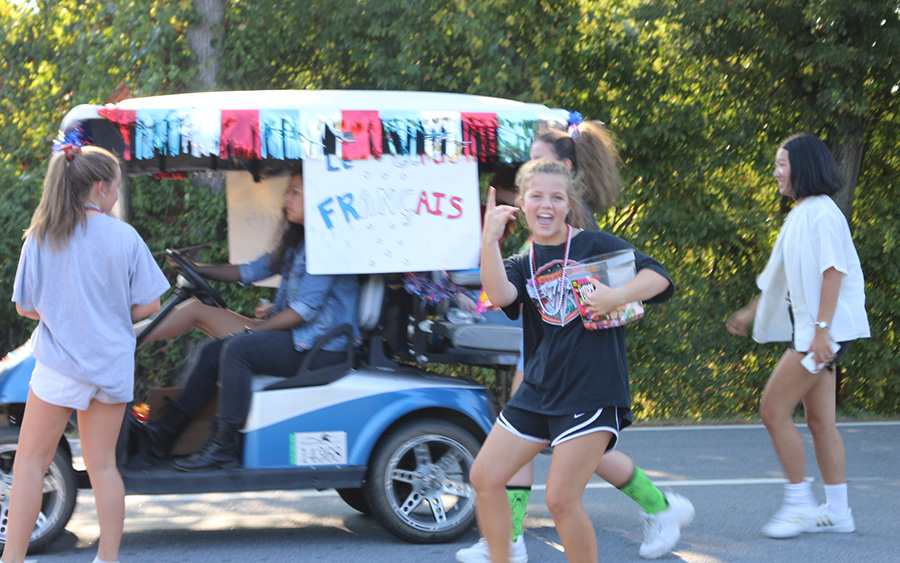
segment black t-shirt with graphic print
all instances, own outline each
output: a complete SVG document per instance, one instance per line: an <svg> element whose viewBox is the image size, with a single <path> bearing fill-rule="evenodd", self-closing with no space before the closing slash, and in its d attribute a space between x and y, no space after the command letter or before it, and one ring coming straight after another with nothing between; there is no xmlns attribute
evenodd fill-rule
<svg viewBox="0 0 900 563"><path fill-rule="evenodd" d="M531 256L528 249L504 261L508 279L518 290L519 299L503 309L511 319L517 318L522 303L524 336L525 380L509 404L529 411L551 415L563 415L590 411L611 405L631 409L625 341L625 327L591 330L584 329L573 289L569 282L562 284L564 291L562 321L557 308L565 247L564 243L556 246L534 245L534 272L539 284L536 292L531 286ZM572 237L567 268L605 254L623 250L634 250L636 270L651 269L669 279L670 285L665 291L644 303L659 303L667 301L675 291L668 272L656 260L640 252L623 240L604 232L582 231ZM533 298L542 295L544 310Z"/></svg>

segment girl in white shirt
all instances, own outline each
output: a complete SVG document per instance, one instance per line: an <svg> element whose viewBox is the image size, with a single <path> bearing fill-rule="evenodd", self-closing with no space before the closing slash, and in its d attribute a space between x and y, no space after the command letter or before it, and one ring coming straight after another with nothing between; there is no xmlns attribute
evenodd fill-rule
<svg viewBox="0 0 900 563"><path fill-rule="evenodd" d="M835 363L854 339L870 337L866 313L863 274L846 219L831 197L843 185L834 160L826 145L813 134L800 133L787 138L777 149L774 174L781 194L795 199L794 209L788 214L765 269L756 280L761 294L727 321L728 331L744 336L753 323L753 338L759 342L784 341L791 342L768 381L761 402L760 412L787 478L782 507L761 530L767 537L790 538L805 532L854 532L855 524L848 504L843 442L835 424ZM826 503L818 508L807 478L803 439L790 417L801 399L815 449L816 457L825 485Z"/></svg>

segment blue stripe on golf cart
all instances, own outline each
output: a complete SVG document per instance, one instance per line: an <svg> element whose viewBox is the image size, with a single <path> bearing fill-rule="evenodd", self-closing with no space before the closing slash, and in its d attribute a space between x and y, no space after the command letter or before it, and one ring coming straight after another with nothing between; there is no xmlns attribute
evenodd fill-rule
<svg viewBox="0 0 900 563"><path fill-rule="evenodd" d="M291 434L298 432L347 432L347 464L351 466L367 464L375 444L389 426L401 417L416 411L433 408L450 409L461 413L476 422L486 434L490 431L492 423L487 395L483 389L437 388L398 391L370 396L327 407L244 433L243 455L245 468L276 468L291 467Z"/></svg>
<svg viewBox="0 0 900 563"><path fill-rule="evenodd" d="M22 347L10 353L0 366L0 404L4 405L18 403L25 403L28 394L30 381L35 365L35 359Z"/></svg>

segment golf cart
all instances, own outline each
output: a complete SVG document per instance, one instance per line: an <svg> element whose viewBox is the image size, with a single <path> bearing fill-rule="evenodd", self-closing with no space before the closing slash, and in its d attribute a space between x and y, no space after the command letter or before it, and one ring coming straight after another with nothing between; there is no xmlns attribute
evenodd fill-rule
<svg viewBox="0 0 900 563"><path fill-rule="evenodd" d="M130 99L116 105L75 107L62 121L59 143L105 147L121 157L124 177L149 174L162 178L223 171L228 185L231 262L259 256L271 238L257 233L260 214L277 214L284 174L302 162L304 175L307 253L310 273L360 275L359 326L364 338L363 346L348 345L342 365L315 370L309 368L324 341L350 329L346 324L322 339L291 378L254 375L252 405L242 435L242 467L199 473L178 472L168 460L150 460L125 430L120 434L117 456L127 495L334 488L352 508L374 516L388 531L409 542L451 542L474 523L474 494L467 475L498 410L488 390L472 380L435 374L419 367L430 363L455 363L508 369L516 363L522 333L516 327L446 322L440 311L459 286L479 286L476 267L480 245L479 175L526 161L531 140L540 127L566 128L568 112L514 101L464 95L412 92L306 91L202 93ZM33 362L27 342L0 362L0 542L4 539L14 458ZM33 552L45 547L62 532L74 510L77 489L91 487L86 472L73 469L73 447L63 437L44 481L43 505L29 546ZM146 334L180 303L193 297L225 308L221 295L173 252L179 279L158 313L138 336L139 346ZM269 203L253 200L258 193L270 193ZM195 431L195 446L205 441L202 430Z"/></svg>

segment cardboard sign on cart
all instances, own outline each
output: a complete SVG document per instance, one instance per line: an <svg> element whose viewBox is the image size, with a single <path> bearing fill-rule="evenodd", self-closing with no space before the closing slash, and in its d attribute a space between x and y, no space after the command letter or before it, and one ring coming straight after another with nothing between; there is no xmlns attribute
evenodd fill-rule
<svg viewBox="0 0 900 563"><path fill-rule="evenodd" d="M465 269L477 266L480 252L480 207L476 161L464 160L437 162L427 158L413 160L385 155L380 161L372 160L343 161L335 167L325 160L304 160L305 211L308 271L315 274L375 273Z"/></svg>
<svg viewBox="0 0 900 563"><path fill-rule="evenodd" d="M315 274L376 273L467 269L477 266L480 250L480 208L476 162L460 159L455 162L413 161L385 155L381 160L344 161L336 167L325 160L304 161L304 199L308 272ZM249 172L227 172L229 261L236 264L251 261L273 247L282 221L281 213L283 197L289 180L285 175L254 182ZM278 286L276 277L259 283L266 286Z"/></svg>
<svg viewBox="0 0 900 563"><path fill-rule="evenodd" d="M282 212L284 196L290 179L286 176L278 176L255 182L251 174L244 171L228 171L226 176L227 213L228 227L229 262L235 264L247 263L274 248L282 220ZM281 276L274 276L255 284L267 287L278 287Z"/></svg>

